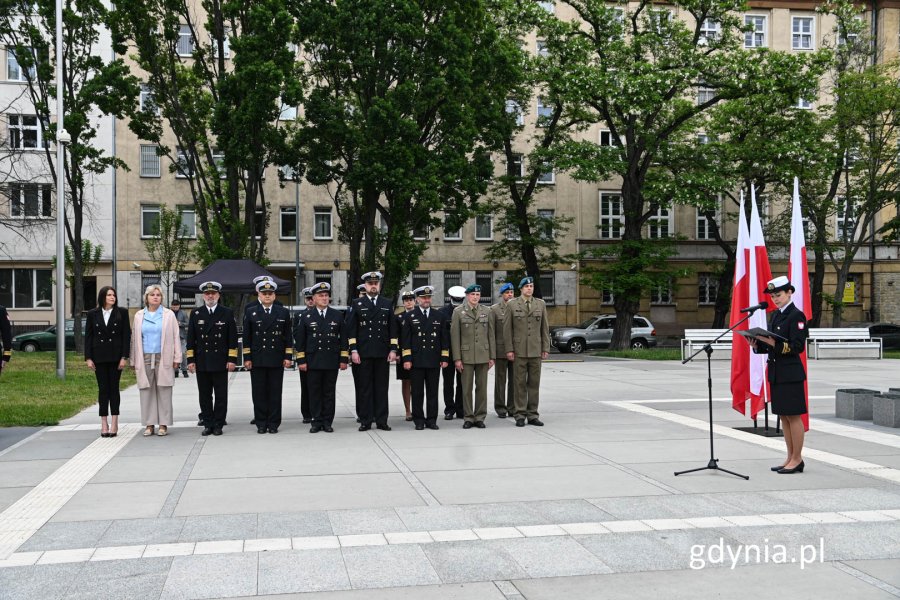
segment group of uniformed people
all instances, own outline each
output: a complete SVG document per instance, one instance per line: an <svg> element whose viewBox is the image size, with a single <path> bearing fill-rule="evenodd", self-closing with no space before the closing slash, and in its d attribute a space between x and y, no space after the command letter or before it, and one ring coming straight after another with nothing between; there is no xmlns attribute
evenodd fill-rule
<svg viewBox="0 0 900 600"><path fill-rule="evenodd" d="M497 364L494 407L499 417L515 416L517 426L542 425L538 411L541 360L547 357L550 343L546 307L541 299L533 298L533 281L529 276L520 281L521 297L514 299L513 284L504 284L500 290L501 300L491 308L480 304L481 286L471 285L465 289L465 301L459 306L432 308L433 287L427 285L401 294L405 309L396 314L391 301L380 294L382 273L375 271L363 274L359 297L352 301L346 312L331 308L331 285L323 281L303 290L307 306L292 320L289 310L276 300L277 283L265 275L254 280L258 299L246 307L243 317L243 366L251 375L254 421L258 433L277 433L281 424L284 369L296 363L301 381L301 414L311 433L333 431L337 373L353 366L359 431L378 429L390 431L388 394L390 363L397 363L397 378L410 384L403 386L407 420L413 421L416 429L438 429L438 387L442 369L451 370L450 377L459 376L461 406L445 405L445 419L463 417L465 429L486 427L488 371ZM187 331L187 359L190 371L197 374L203 435L221 435L227 412L227 379L238 363L238 335L232 310L218 305L222 285L211 280L200 285L205 304L192 312Z"/></svg>

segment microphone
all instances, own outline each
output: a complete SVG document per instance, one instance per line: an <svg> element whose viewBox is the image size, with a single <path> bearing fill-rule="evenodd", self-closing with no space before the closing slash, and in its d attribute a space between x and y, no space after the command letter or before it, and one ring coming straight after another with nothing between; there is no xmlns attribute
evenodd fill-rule
<svg viewBox="0 0 900 600"><path fill-rule="evenodd" d="M765 309L769 306L768 302L764 301L756 305L741 309L740 312L743 313L751 313L759 309Z"/></svg>

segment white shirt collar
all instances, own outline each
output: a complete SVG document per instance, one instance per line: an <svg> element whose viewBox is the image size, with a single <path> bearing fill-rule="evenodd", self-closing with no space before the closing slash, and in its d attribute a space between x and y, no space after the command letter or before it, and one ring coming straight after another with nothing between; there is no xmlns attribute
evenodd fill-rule
<svg viewBox="0 0 900 600"><path fill-rule="evenodd" d="M211 306L207 306L208 311L212 314L217 307L217 304Z"/></svg>
<svg viewBox="0 0 900 600"><path fill-rule="evenodd" d="M793 302L792 300L790 301L778 310L782 313L790 306L794 303Z"/></svg>

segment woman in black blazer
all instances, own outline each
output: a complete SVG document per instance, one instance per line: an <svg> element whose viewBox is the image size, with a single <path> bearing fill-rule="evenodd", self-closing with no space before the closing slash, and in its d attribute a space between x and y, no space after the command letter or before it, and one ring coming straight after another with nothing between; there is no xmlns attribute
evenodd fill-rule
<svg viewBox="0 0 900 600"><path fill-rule="evenodd" d="M120 401L119 385L121 374L127 363L129 357L131 341L131 332L127 309L118 308L116 290L106 285L98 293L98 306L87 312L84 349L87 367L95 371L98 384L99 413L101 418L101 437L113 437L117 436ZM111 425L106 421L111 411Z"/></svg>

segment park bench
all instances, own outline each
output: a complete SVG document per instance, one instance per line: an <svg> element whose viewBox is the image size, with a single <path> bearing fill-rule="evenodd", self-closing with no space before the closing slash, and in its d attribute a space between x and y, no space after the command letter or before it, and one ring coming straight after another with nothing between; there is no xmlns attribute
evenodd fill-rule
<svg viewBox="0 0 900 600"><path fill-rule="evenodd" d="M686 359L699 349L711 342L723 333L727 329L685 329L684 336L681 342L682 361ZM712 357L722 359L730 359L731 355L732 339L732 334L727 334L719 340L711 345L714 352Z"/></svg>
<svg viewBox="0 0 900 600"><path fill-rule="evenodd" d="M809 332L807 352L810 358L818 359L823 358L882 358L882 338L872 338L867 328L810 328Z"/></svg>

